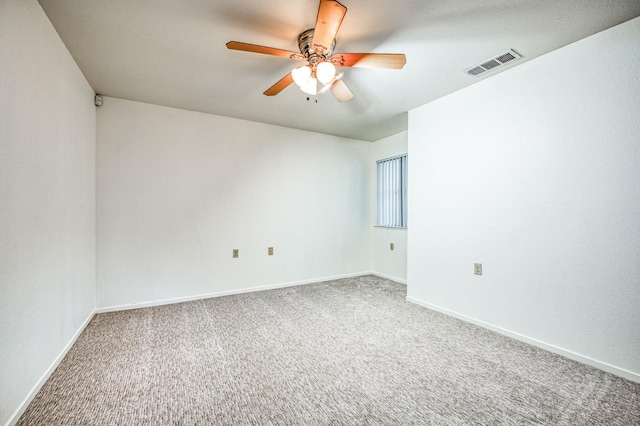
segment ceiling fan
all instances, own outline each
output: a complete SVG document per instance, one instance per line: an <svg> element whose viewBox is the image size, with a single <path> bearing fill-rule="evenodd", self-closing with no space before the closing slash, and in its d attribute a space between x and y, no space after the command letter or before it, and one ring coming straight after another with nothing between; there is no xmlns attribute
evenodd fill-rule
<svg viewBox="0 0 640 426"><path fill-rule="evenodd" d="M305 64L294 69L263 93L268 96L276 95L293 83L299 86L302 91L310 95L316 95L330 89L340 102L346 102L353 98L353 94L342 80L343 73L336 73L336 67L359 67L401 69L406 63L406 58L404 54L356 53L333 53L336 43L335 38L346 13L347 8L335 0L320 0L319 8L315 27L302 32L298 37L299 52L234 41L227 42L226 47L230 49L270 55L305 61Z"/></svg>

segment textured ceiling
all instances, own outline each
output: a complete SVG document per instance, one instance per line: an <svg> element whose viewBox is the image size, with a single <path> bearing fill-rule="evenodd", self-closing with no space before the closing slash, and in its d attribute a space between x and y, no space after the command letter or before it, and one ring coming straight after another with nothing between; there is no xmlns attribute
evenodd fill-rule
<svg viewBox="0 0 640 426"><path fill-rule="evenodd" d="M372 141L407 129L407 111L553 50L640 15L640 0L409 0L393 2L386 0L342 0L348 10L337 38L336 52L406 53L408 63L403 70L345 68L344 80L356 97L348 103L339 103L330 92L319 96L316 104L293 85L274 98L261 94L299 63L293 60L225 49L225 43L232 40L297 51L297 35L315 24L318 0L81 0L40 0L41 5L96 93L109 96ZM478 78L469 77L464 70L511 48L524 58Z"/></svg>

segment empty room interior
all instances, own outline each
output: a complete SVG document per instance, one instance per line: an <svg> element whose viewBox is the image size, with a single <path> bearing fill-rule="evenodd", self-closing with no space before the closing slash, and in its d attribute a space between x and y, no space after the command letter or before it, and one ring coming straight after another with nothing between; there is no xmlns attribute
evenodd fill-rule
<svg viewBox="0 0 640 426"><path fill-rule="evenodd" d="M0 424L640 424L640 3L636 0L487 0L431 1L277 0L272 2L216 0L157 1L145 0L0 0Z"/></svg>

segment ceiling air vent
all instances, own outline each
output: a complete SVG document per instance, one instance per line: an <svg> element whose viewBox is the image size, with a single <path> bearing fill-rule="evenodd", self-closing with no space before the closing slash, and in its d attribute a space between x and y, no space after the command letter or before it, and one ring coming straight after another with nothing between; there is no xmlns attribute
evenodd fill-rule
<svg viewBox="0 0 640 426"><path fill-rule="evenodd" d="M487 60L480 64L470 68L464 71L469 75L474 76L478 76L483 74L486 72L499 67L507 63L522 58L519 54L513 50L507 50L509 51L500 54L493 58Z"/></svg>

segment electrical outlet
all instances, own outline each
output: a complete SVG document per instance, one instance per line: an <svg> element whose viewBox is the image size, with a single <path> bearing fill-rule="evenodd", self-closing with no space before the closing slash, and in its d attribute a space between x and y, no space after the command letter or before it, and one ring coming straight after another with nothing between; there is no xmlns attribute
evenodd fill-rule
<svg viewBox="0 0 640 426"><path fill-rule="evenodd" d="M238 258L239 256L239 249L233 249L233 258Z"/></svg>
<svg viewBox="0 0 640 426"><path fill-rule="evenodd" d="M480 263L474 263L474 274L477 275L482 275L482 264Z"/></svg>
<svg viewBox="0 0 640 426"><path fill-rule="evenodd" d="M274 254L274 248L272 247L268 247L268 255L271 256Z"/></svg>
<svg viewBox="0 0 640 426"><path fill-rule="evenodd" d="M394 243L390 243L390 250L394 250Z"/></svg>

